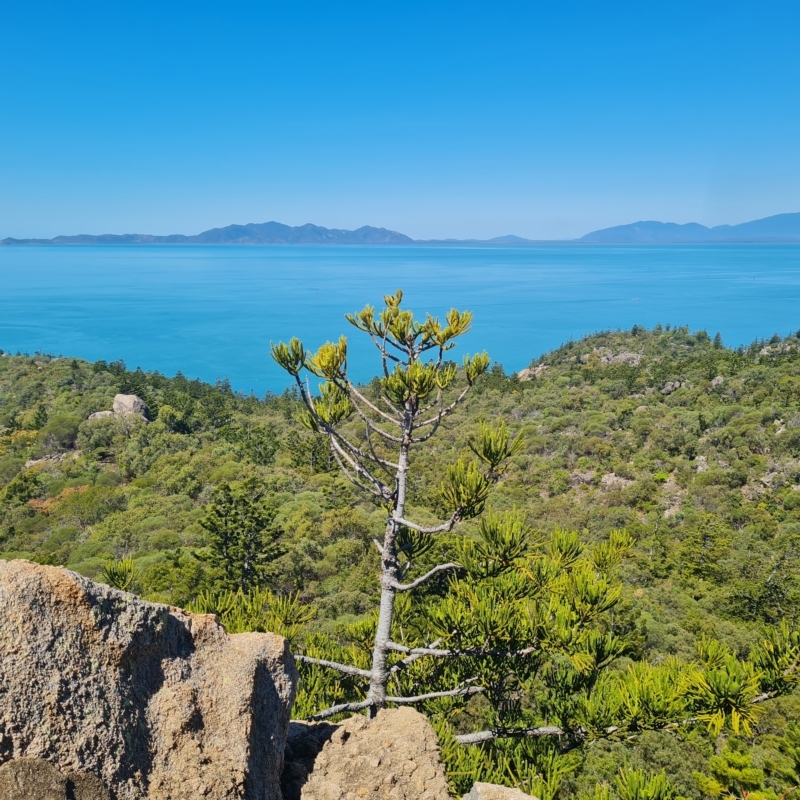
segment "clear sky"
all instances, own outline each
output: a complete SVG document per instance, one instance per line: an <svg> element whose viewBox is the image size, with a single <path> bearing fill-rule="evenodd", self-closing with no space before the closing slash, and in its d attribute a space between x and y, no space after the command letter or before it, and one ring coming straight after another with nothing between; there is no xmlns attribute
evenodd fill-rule
<svg viewBox="0 0 800 800"><path fill-rule="evenodd" d="M107 232L191 233L226 224L276 220L294 225L310 222L331 227L386 226L416 237L488 237L509 233L536 238L574 237L593 229L643 219L721 224L800 210L800 2L677 2L568 2L267 2L6 2L0 2L0 238Z"/></svg>

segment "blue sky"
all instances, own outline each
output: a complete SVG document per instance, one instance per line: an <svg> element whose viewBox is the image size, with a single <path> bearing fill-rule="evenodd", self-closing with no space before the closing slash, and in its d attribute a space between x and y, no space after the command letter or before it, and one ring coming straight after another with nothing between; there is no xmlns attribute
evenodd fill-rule
<svg viewBox="0 0 800 800"><path fill-rule="evenodd" d="M800 2L527 2L285 3L0 2L0 238L101 232L194 233L218 225L272 220L350 228L368 224L394 228L415 237L487 237L509 233L538 238L573 237L599 227L645 219L727 224L800 209Z"/></svg>

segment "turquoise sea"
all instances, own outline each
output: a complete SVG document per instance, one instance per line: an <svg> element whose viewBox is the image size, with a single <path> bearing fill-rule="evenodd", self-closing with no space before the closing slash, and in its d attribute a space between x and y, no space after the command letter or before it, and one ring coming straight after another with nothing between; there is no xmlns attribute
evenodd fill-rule
<svg viewBox="0 0 800 800"><path fill-rule="evenodd" d="M522 369L536 356L572 338L603 329L672 323L721 333L726 344L735 345L800 329L800 245L608 246L557 244L525 246L156 246L0 246L0 348L12 352L40 352L98 360L124 359L128 366L211 380L227 377L235 389L247 392L282 391L287 378L269 358L269 342L299 336L309 348L351 331L351 374L364 381L377 372L378 363L342 314L381 302L381 295L403 287L410 309L442 316L451 306L474 311L475 325L460 351L486 350L509 371Z"/></svg>

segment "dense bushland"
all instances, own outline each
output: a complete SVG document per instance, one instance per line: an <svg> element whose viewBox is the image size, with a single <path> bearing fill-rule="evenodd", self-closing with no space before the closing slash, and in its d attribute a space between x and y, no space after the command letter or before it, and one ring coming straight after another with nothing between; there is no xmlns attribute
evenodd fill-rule
<svg viewBox="0 0 800 800"><path fill-rule="evenodd" d="M635 328L627 332L605 332L562 347L531 364L530 381L506 375L498 364L478 379L457 420L445 422L433 446L417 454L408 504L422 521L447 515L439 492L443 468L464 453L483 423L502 419L526 441L489 497L495 518L518 509L532 559L574 571L624 530L630 539L627 557L609 567L607 590L619 586L620 597L586 628L616 637L601 681L614 682L635 664L640 671L674 664L673 689L688 664L746 664L769 628L799 625L800 602L800 339L790 335L733 351L701 331ZM298 424L299 399L292 393L260 399L237 394L228 387L124 369L124 364L6 355L0 361L0 556L57 564L131 589L149 599L218 611L233 629L282 626L298 650L365 657L378 591L379 554L371 540L382 535L387 513L342 478L323 439ZM588 734L574 750L564 736L497 742L488 762L482 748L463 748L453 738L464 731L508 722L500 712L525 725L574 718L587 673L564 646L546 667L567 671L556 681L537 676L544 700L537 706L521 687L514 702L498 711L485 696L439 699L425 708L442 736L455 787L489 768L547 796L579 793L626 797L778 796L800 783L800 698L791 691L764 704L751 726L710 728L704 721L666 729L642 712L631 724L631 709L616 709L627 727L607 735ZM418 606L452 614L487 597L488 586L470 600L470 575L460 575L461 594L453 597L445 574L397 615L412 646L425 640L431 620ZM350 698L356 688L316 668L307 670L298 713L311 713L323 703ZM467 541L481 547L480 523L465 523L462 533L444 533L420 549L418 570L450 556ZM134 417L86 420L92 412L109 408L116 392L139 394L151 408L151 423ZM419 673L408 679L430 682L446 676ZM565 579L552 572L548 593ZM242 587L253 589L243 602L234 593ZM248 524L229 524L233 514ZM656 777L664 769L670 786Z"/></svg>

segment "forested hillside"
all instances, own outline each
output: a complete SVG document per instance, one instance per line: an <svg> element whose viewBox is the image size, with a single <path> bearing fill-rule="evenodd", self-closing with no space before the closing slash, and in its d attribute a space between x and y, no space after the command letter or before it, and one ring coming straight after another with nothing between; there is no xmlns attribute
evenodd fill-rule
<svg viewBox="0 0 800 800"><path fill-rule="evenodd" d="M607 581L620 583L621 594L596 625L615 642L603 667L612 674L640 665L742 662L783 624L785 637L798 628L800 599L800 337L775 338L733 351L705 333L670 327L600 333L563 346L535 361L520 380L496 365L477 380L473 391L415 462L409 502L419 517L432 520L444 515L440 488L445 470L479 433L481 423L502 420L525 439L487 501L494 516L517 508L532 550L545 548L563 567L567 550L598 565L600 548L629 535L630 550ZM126 369L125 364L6 354L0 357L0 556L60 565L128 589L148 599L217 612L236 630L272 624L291 636L297 651L348 651L359 661L378 596L379 555L372 541L383 531L387 512L342 477L325 440L300 424L297 394L242 396L227 387ZM777 798L800 784L800 699L794 688L796 665L750 726L707 725L699 718L684 725L655 724L655 714L618 709L627 726L592 734L583 722L580 747L529 739L520 750L499 750L492 755L495 780L506 774L543 796L662 800L668 796ZM443 739L454 790L462 790L484 766L454 753L453 735L494 721L484 696L426 706ZM519 690L512 714L537 724L576 715L574 695L591 690L574 676L588 673L575 656L569 664L554 660L551 670L572 670L559 685L540 677L550 706ZM477 520L420 548L420 567L453 557L463 540L481 542ZM324 672L307 669L298 714L356 690L340 683L322 686ZM110 407L116 393L139 395L148 405L150 421L139 415L87 418ZM425 604L445 603L451 579L444 575L425 591ZM422 614L406 609L399 617L416 630ZM572 681L570 713L563 710L564 682ZM362 389L368 398L378 393L378 380ZM669 786L650 777L664 769ZM709 653L712 639L723 649Z"/></svg>

